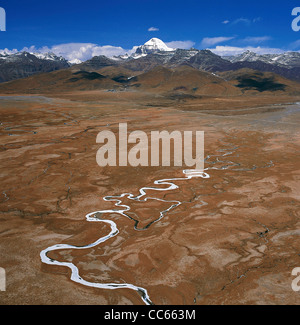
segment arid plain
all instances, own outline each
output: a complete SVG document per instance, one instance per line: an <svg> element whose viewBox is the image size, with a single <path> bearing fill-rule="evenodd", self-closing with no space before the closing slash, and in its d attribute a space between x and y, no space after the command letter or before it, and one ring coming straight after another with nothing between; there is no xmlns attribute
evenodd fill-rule
<svg viewBox="0 0 300 325"><path fill-rule="evenodd" d="M50 85L34 92L18 90L29 89L33 79L29 78L2 85L0 101L1 126L0 130L1 142L0 164L1 168L1 224L0 237L1 267L6 268L7 290L0 293L0 304L144 304L138 292L128 289L109 290L89 287L71 281L69 267L42 264L40 252L55 244L85 246L108 234L110 230L109 224L88 222L84 216L94 211L117 208L113 202L102 200L106 196L116 196L125 193L139 194L139 189L146 186L151 187L157 179L183 178L174 182L179 188L169 191L147 190L148 200L131 202L124 196L122 203L131 207L127 218L117 213L109 213L98 217L113 220L119 229L119 234L96 246L84 249L63 249L48 253L51 260L76 264L82 278L93 283L128 283L146 289L153 304L299 304L299 293L292 291L292 270L300 265L299 195L300 97L297 92L242 92L231 84L226 86L213 80L205 86L205 94L185 95L172 84L170 89L162 83L162 92L154 90L148 73L140 78L142 89L75 89L54 92ZM141 130L149 134L153 130L205 131L205 168L210 178L184 179L183 167L98 167L95 156L100 145L95 142L98 131L109 130L118 133L119 123L128 123L128 131ZM180 205L169 211L157 222L152 223L173 201L181 201ZM154 72L157 79L161 70ZM172 88L176 92L165 94ZM133 219L138 221L137 230ZM291 86L299 88L299 83Z"/></svg>

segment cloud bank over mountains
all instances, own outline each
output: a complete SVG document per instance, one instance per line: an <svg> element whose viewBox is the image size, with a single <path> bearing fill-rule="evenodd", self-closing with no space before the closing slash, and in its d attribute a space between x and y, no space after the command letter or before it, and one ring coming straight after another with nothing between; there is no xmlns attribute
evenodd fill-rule
<svg viewBox="0 0 300 325"><path fill-rule="evenodd" d="M108 57L112 57L121 55L130 54L134 53L137 47L136 45L131 49L124 49L118 46L106 45L102 46L97 44L91 43L67 43L65 44L60 44L49 47L45 46L40 48L36 48L35 46L26 47L21 50L20 51L26 51L32 53L48 53L50 52L63 57L72 63L78 63L83 62L90 59L95 56L103 55ZM173 41L164 43L168 46L172 48L187 49L191 48L195 43L189 40L187 41ZM13 54L19 52L19 50L15 49L11 50L7 49L2 49L4 50L0 50L0 54Z"/></svg>
<svg viewBox="0 0 300 325"><path fill-rule="evenodd" d="M130 55L136 51L137 46L135 46L131 49L125 49L119 46L107 45L100 45L92 43L66 43L64 44L60 44L50 47L46 46L39 48L35 46L25 47L21 51L26 51L32 53L48 53L50 52L63 57L71 63L79 63L90 59L95 56L103 55L109 57L113 57L128 54ZM226 43L237 38L233 36L230 37L220 36L218 37L206 37L202 39L199 47L204 49L209 49L214 53L221 56L237 55L249 50L258 54L279 54L287 51L279 48L271 48L263 45L262 43L272 39L268 36L254 37L249 37L239 40L241 46L219 45L221 43ZM189 49L195 46L195 42L191 40L187 40L183 41L179 40L164 43L170 48L177 49ZM21 50L13 49L14 50L4 49L0 50L0 54L13 54L19 52ZM296 51L299 50L300 44L293 44L290 50Z"/></svg>
<svg viewBox="0 0 300 325"><path fill-rule="evenodd" d="M229 56L241 54L247 51L250 51L260 55L267 54L280 54L286 52L285 50L277 48L261 47L259 46L255 47L251 46L241 47L227 46L223 46L219 45L214 48L209 49L214 53L220 56Z"/></svg>

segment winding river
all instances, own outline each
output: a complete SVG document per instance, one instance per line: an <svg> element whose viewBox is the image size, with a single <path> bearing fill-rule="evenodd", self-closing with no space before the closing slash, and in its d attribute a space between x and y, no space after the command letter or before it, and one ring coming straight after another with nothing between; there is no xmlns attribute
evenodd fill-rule
<svg viewBox="0 0 300 325"><path fill-rule="evenodd" d="M170 191L180 188L174 183L178 181L186 181L195 178L211 178L207 171L213 169L222 170L238 166L241 164L230 161L223 161L218 157L225 157L231 155L238 147L233 146L229 149L218 149L219 154L207 156L205 160L207 163L213 165L204 169L203 171L192 169L183 170L184 177L176 178L162 179L154 181L154 187L143 187L139 189L139 193L136 197L131 193L126 193L116 196L107 196L103 198L106 201L112 201L118 209L102 210L95 211L87 214L85 219L89 222L102 222L110 225L111 230L109 234L86 246L76 246L65 244L57 244L47 248L40 253L41 261L46 264L63 266L68 267L71 271L71 280L86 286L102 289L120 289L124 288L133 290L138 293L145 304L149 305L153 304L146 289L129 283L99 283L86 281L80 276L78 268L72 263L68 262L62 262L48 258L48 253L52 251L70 249L81 250L94 247L104 242L113 237L117 236L119 232L116 223L111 220L101 218L102 214L116 213L128 218L134 222L134 229L140 231L145 230L155 223L162 219L166 213L184 203L180 201L169 201L153 197L147 197L147 190L162 191ZM159 217L152 221L142 228L137 227L139 222L125 213L130 210L130 206L122 204L122 198L126 198L137 201L144 202L150 199L170 203L168 208L160 212ZM213 162L209 162L210 157L215 157ZM248 170L250 169L237 168L233 170ZM223 164L220 167L214 166L219 163ZM271 161L266 167L273 166ZM257 167L254 165L252 171Z"/></svg>

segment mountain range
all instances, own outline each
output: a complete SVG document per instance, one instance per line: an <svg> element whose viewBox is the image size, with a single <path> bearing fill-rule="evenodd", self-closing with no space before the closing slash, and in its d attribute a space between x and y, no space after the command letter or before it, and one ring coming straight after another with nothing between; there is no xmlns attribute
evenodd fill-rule
<svg viewBox="0 0 300 325"><path fill-rule="evenodd" d="M148 71L160 65L170 68L177 67L184 64L200 70L216 73L227 71L234 71L245 68L251 69L263 72L272 72L289 79L300 81L300 53L296 52L288 52L280 54L271 54L261 55L248 51L240 55L225 57L218 56L209 50L186 49L172 49L167 47L161 40L153 38L142 46L136 47L136 51L130 55L108 58L101 56L95 57L78 65L82 69L99 69L108 65L113 66L117 65L135 71Z"/></svg>
<svg viewBox="0 0 300 325"><path fill-rule="evenodd" d="M40 54L42 53L36 53L21 52L13 54L6 54L4 53L0 54L0 82L4 82L21 78L25 78L29 76L33 75L37 73L49 72L66 68L70 67L70 63L65 59L63 57L59 57L52 53Z"/></svg>
<svg viewBox="0 0 300 325"><path fill-rule="evenodd" d="M35 93L39 92L58 91L105 89L134 89L139 90L189 93L191 95L220 94L233 95L245 90L267 91L288 90L293 93L297 93L300 80L300 52L288 52L280 54L269 54L261 55L248 51L237 56L222 57L209 50L185 49L176 49L170 48L162 41L154 37L143 45L135 47L131 54L116 57L96 56L84 62L77 64L72 64L65 59L52 53L45 54L22 52L9 55L5 53L0 54L0 91L14 92L14 89ZM295 87L290 81L296 82ZM210 89L207 85L213 85Z"/></svg>

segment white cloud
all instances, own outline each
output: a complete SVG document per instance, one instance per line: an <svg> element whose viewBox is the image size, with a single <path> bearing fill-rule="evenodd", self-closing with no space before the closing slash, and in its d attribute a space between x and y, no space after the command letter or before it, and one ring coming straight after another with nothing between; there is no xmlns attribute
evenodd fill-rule
<svg viewBox="0 0 300 325"><path fill-rule="evenodd" d="M159 31L159 28L154 27L150 27L149 29L148 27L148 31L151 32Z"/></svg>
<svg viewBox="0 0 300 325"><path fill-rule="evenodd" d="M213 37L211 38L207 37L202 39L201 45L204 47L212 46L216 44L228 41L234 39L234 37Z"/></svg>
<svg viewBox="0 0 300 325"><path fill-rule="evenodd" d="M64 44L61 44L50 47L45 46L41 48L37 48L34 46L26 47L21 50L33 53L43 53L52 52L58 56L61 56L73 63L77 63L85 61L90 59L95 56L104 55L108 57L111 57L125 54L128 51L120 47L108 45L100 46L96 44L90 43L68 43ZM18 50L13 50L15 54Z"/></svg>
<svg viewBox="0 0 300 325"><path fill-rule="evenodd" d="M226 20L221 23L226 24L227 24L231 21L228 20Z"/></svg>
<svg viewBox="0 0 300 325"><path fill-rule="evenodd" d="M10 50L6 48L4 49L2 49L0 50L0 54L8 54L9 55L17 53L19 51L16 49Z"/></svg>
<svg viewBox="0 0 300 325"><path fill-rule="evenodd" d="M253 19L252 22L255 23L260 21L263 19L261 17L257 17Z"/></svg>
<svg viewBox="0 0 300 325"><path fill-rule="evenodd" d="M32 53L44 53L51 52L57 55L63 57L72 63L78 63L83 62L90 59L95 56L103 55L109 57L124 55L128 53L129 55L135 52L138 46L135 46L131 49L124 49L121 47L109 45L100 46L100 45L92 43L67 43L65 44L61 44L55 45L51 47L46 46L38 48L35 46L25 47L20 51L26 51ZM188 49L195 45L195 42L188 40L184 41L173 41L166 43L167 46L173 48ZM1 50L0 48L0 54L6 53L9 54L13 54L19 52L17 49L10 50L8 49Z"/></svg>
<svg viewBox="0 0 300 325"><path fill-rule="evenodd" d="M186 41L176 41L166 42L165 44L169 47L175 49L189 49L195 45L195 42L188 40Z"/></svg>
<svg viewBox="0 0 300 325"><path fill-rule="evenodd" d="M251 20L246 18L239 18L235 20L231 23L234 25L241 23L246 24L244 25L249 25L251 24Z"/></svg>
<svg viewBox="0 0 300 325"><path fill-rule="evenodd" d="M95 56L104 55L108 57L135 53L137 46L135 46L131 49L123 49L122 47L107 45L102 46L92 43L68 43L66 44L60 44L49 47L45 46L40 48L33 46L23 48L21 51L27 51L33 53L43 53L52 52L59 56L61 56L73 63L79 63L90 59ZM274 54L286 52L283 49L256 46L243 46L239 47L235 46L222 46L220 45L216 46L216 44L233 39L235 37L215 37L213 38L204 38L202 43L206 44L206 48L208 48L215 53L222 56L240 54L248 50L252 51L259 54L273 53ZM188 49L194 46L195 42L188 40L183 41L175 41L167 42L166 45L171 48ZM270 39L267 35L262 37L246 37L243 41L255 41L258 43ZM6 53L11 54L17 53L18 49L0 49L0 54ZM299 50L300 46L300 39L289 46L290 49Z"/></svg>
<svg viewBox="0 0 300 325"><path fill-rule="evenodd" d="M240 54L248 50L249 50L258 54L275 54L284 53L285 51L281 49L277 48L259 47L253 47L249 46L245 47L241 47L223 46L217 46L214 48L209 49L214 53L218 55L223 56L235 55Z"/></svg>
<svg viewBox="0 0 300 325"><path fill-rule="evenodd" d="M254 43L261 43L267 41L272 40L272 37L268 36L262 36L258 37L247 37L242 40L243 42Z"/></svg>
<svg viewBox="0 0 300 325"><path fill-rule="evenodd" d="M249 26L253 23L255 23L261 21L262 19L261 17L257 17L252 19L246 18L240 17L242 18L238 18L234 20L231 24L234 25L241 23L247 26Z"/></svg>
<svg viewBox="0 0 300 325"><path fill-rule="evenodd" d="M293 50L295 50L300 49L300 39L296 41L292 43L291 43L289 47Z"/></svg>
<svg viewBox="0 0 300 325"><path fill-rule="evenodd" d="M125 54L127 52L123 48L109 45L101 46L91 43L70 43L66 44L55 45L48 50L54 53L57 55L62 56L71 62L75 60L85 61L95 56L104 55L110 57ZM49 52L46 49L45 52Z"/></svg>

